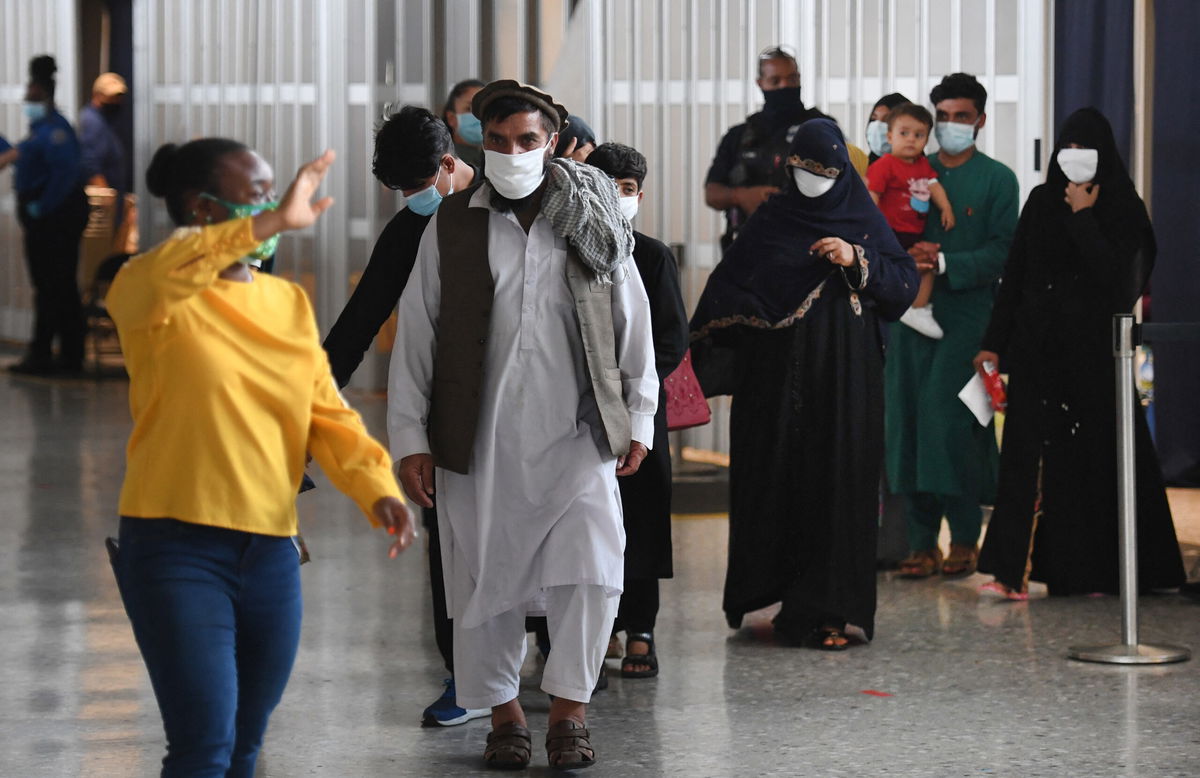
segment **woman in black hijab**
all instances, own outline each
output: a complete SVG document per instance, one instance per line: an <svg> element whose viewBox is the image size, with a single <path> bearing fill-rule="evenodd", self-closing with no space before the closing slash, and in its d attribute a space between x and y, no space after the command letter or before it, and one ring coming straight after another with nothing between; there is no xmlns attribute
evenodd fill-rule
<svg viewBox="0 0 1200 778"><path fill-rule="evenodd" d="M833 651L848 648L847 630L861 641L873 635L878 488L883 449L883 399L880 319L897 319L914 297L919 282L912 259L901 248L850 163L844 138L833 121L818 118L802 124L789 148L787 183L753 214L710 277L691 323L693 363L707 395L732 394L730 548L723 606L730 626L738 629L745 613L783 601L774 626L783 639Z"/></svg>
<svg viewBox="0 0 1200 778"><path fill-rule="evenodd" d="M1119 591L1116 473L1115 370L1112 349L1112 315L1130 312L1145 286L1155 259L1155 242L1150 220L1118 153L1110 125L1100 111L1084 107L1066 119L1044 184L1032 190L1020 218L991 320L975 364L1003 362L1010 376L997 499L978 566L997 578L985 588L1012 599L1026 599L1030 579L1046 582L1051 595ZM1140 404L1135 401L1139 583L1141 590L1176 587L1184 581L1184 572L1158 461Z"/></svg>

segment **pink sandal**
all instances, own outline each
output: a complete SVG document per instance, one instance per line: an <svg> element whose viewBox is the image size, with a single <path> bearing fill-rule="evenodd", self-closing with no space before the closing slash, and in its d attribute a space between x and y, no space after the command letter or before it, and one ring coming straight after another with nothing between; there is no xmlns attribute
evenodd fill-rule
<svg viewBox="0 0 1200 778"><path fill-rule="evenodd" d="M1028 592L1023 592L1015 591L997 581L993 581L983 584L979 588L980 593L992 594L996 594L1007 600L1014 601L1026 601L1030 598Z"/></svg>

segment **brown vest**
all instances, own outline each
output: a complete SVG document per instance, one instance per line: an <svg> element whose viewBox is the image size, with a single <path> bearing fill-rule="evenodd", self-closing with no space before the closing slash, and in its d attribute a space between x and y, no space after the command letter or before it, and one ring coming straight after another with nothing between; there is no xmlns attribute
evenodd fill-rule
<svg viewBox="0 0 1200 778"><path fill-rule="evenodd" d="M495 290L488 257L489 209L468 207L477 186L446 198L438 208L437 225L441 295L428 430L432 455L438 467L467 474L479 418L486 347ZM628 454L631 435L631 419L623 398L623 386L617 358L611 305L612 285L595 283L575 251L568 247L567 274L574 301L590 377L609 447L615 457Z"/></svg>

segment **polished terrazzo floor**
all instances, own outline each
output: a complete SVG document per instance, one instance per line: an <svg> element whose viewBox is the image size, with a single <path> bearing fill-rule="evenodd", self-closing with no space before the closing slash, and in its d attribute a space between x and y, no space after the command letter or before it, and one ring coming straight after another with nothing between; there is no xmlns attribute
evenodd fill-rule
<svg viewBox="0 0 1200 778"><path fill-rule="evenodd" d="M649 682L617 679L595 698L590 717L601 762L584 775L599 776L1200 776L1200 659L1171 666L1133 668L1077 663L1064 658L1068 644L1110 642L1119 638L1119 601L1110 597L1004 603L980 598L975 589L982 580L909 582L881 573L876 641L840 655L780 647L771 640L768 612L737 633L727 629L719 609L727 526L721 518L679 518L675 523L677 578L665 583L658 635L662 676ZM156 774L163 743L156 708L105 558L101 540L112 531L127 431L126 384L119 380L66 382L15 378L0 375L0 709L0 776L144 776ZM315 560L304 568L305 626L296 671L269 730L260 776L424 776L484 774L479 759L488 725L485 720L450 729L422 729L418 713L438 694L443 673L433 644L423 548L389 562L384 538L322 480L320 489L300 498L302 526ZM1173 594L1142 598L1143 639L1180 643L1200 651L1200 605ZM550 775L539 747L548 701L536 688L538 664L529 659L523 696L535 738L534 775ZM1183 540L1200 544L1200 505L1193 492L1173 495ZM384 408L379 398L352 395L376 431ZM1195 546L1187 545L1188 563L1196 571Z"/></svg>

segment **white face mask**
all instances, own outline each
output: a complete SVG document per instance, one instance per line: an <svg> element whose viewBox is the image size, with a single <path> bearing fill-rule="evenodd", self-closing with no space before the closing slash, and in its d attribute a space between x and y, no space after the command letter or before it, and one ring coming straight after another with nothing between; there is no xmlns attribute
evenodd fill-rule
<svg viewBox="0 0 1200 778"><path fill-rule="evenodd" d="M1057 162L1068 180L1076 184L1082 184L1090 182L1094 179L1098 168L1098 149L1089 149L1063 148L1057 154Z"/></svg>
<svg viewBox="0 0 1200 778"><path fill-rule="evenodd" d="M795 183L801 194L810 198L818 197L828 192L836 184L836 179L827 178L799 168L794 168L792 172Z"/></svg>
<svg viewBox="0 0 1200 778"><path fill-rule="evenodd" d="M866 134L868 145L871 151L878 156L882 156L892 150L890 142L887 141L888 126L886 121L878 120L872 120L868 125Z"/></svg>
<svg viewBox="0 0 1200 778"><path fill-rule="evenodd" d="M519 200L533 193L541 183L544 175L546 151L554 141L556 136L552 136L550 142L544 147L517 154L506 154L489 150L484 151L486 178L498 194L510 200Z"/></svg>
<svg viewBox="0 0 1200 778"><path fill-rule="evenodd" d="M941 149L950 155L956 155L964 152L975 144L976 125L944 121L936 122L935 134Z"/></svg>
<svg viewBox="0 0 1200 778"><path fill-rule="evenodd" d="M639 206L639 195L623 196L618 198L620 208L622 213L628 221L632 221L638 212Z"/></svg>

